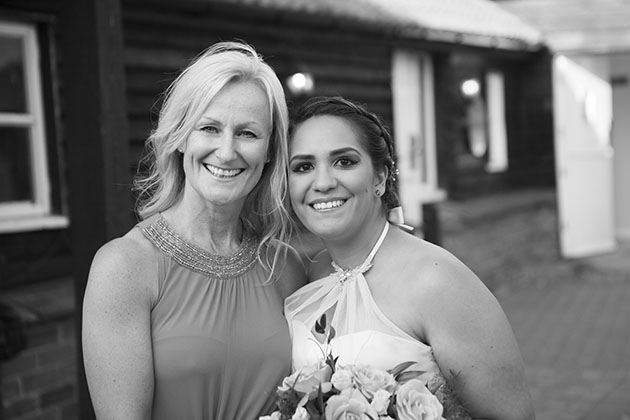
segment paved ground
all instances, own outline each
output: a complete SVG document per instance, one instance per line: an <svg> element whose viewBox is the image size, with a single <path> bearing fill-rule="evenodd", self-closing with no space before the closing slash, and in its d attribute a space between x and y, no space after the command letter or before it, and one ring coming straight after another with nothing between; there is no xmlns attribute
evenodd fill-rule
<svg viewBox="0 0 630 420"><path fill-rule="evenodd" d="M516 195L445 205L443 211L444 245L472 267L495 293L508 315L521 349L538 420L630 420L630 244L621 244L617 252L585 259L567 261L559 257L556 234L555 202L551 191L534 191ZM475 246L481 242L486 246Z"/></svg>
<svg viewBox="0 0 630 420"><path fill-rule="evenodd" d="M511 322L525 361L538 420L630 420L630 278L612 274L593 273L576 278L574 282L554 285L542 288L524 289L498 296ZM630 251L624 257L630 261Z"/></svg>

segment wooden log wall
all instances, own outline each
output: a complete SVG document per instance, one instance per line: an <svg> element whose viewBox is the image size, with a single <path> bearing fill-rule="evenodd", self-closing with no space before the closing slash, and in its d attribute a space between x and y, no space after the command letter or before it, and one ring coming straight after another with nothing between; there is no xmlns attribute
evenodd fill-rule
<svg viewBox="0 0 630 420"><path fill-rule="evenodd" d="M46 123L47 146L49 170L51 181L53 208L57 211L65 211L67 207L66 170L64 158L66 152L62 123L63 116L62 95L64 82L58 76L58 70L63 60L59 45L58 22L61 6L59 1L37 0L2 0L0 4L0 17L6 20L33 24L37 26L40 42L40 51L44 108ZM0 233L0 290L53 278L66 277L72 275L72 240L68 229L54 229L41 231L6 233Z"/></svg>
<svg viewBox="0 0 630 420"><path fill-rule="evenodd" d="M124 4L125 56L127 77L130 136L130 174L135 173L137 162L143 152L144 143L156 118L156 105L160 93L191 58L210 45L218 41L240 39L252 44L274 69L283 83L288 76L298 71L308 71L314 75L315 83L314 95L341 95L368 105L369 109L381 115L391 127L392 120L390 55L392 47L390 41L370 31L338 24L327 19L232 6L189 3L187 8L174 2L148 8L145 3L136 1ZM285 88L291 108L297 106L304 98L292 97Z"/></svg>

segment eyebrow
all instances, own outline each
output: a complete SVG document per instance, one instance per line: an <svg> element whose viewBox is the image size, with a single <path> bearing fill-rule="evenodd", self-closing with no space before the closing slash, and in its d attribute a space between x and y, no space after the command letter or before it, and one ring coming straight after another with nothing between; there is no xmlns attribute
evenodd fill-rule
<svg viewBox="0 0 630 420"><path fill-rule="evenodd" d="M360 153L358 150L352 147L347 147L343 148L332 150L329 155L332 157L345 154L349 152ZM310 154L301 154L299 155L295 155L290 158L290 162L294 160L307 160L314 159L314 155Z"/></svg>
<svg viewBox="0 0 630 420"><path fill-rule="evenodd" d="M236 126L240 128L254 126L262 128L263 123L259 121L255 120L248 120L241 122ZM203 116L199 119L199 123L204 124L210 124L208 123L217 124L224 126L223 122L217 119L207 116ZM269 126L271 127L274 125L272 124Z"/></svg>

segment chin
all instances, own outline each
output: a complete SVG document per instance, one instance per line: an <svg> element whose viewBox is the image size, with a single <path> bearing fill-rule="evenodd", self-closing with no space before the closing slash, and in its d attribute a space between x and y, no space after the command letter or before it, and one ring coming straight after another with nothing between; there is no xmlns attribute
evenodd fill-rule
<svg viewBox="0 0 630 420"><path fill-rule="evenodd" d="M341 226L337 225L325 225L321 223L315 224L304 224L310 232L323 240L332 240L337 238L343 234L344 230Z"/></svg>

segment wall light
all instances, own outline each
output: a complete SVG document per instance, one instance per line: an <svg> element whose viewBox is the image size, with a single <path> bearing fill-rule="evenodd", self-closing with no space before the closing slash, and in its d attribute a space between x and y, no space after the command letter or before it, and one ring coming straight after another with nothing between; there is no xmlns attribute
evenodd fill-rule
<svg viewBox="0 0 630 420"><path fill-rule="evenodd" d="M300 95L309 94L313 92L314 88L314 79L312 74L304 72L297 72L287 78L286 82L289 90L293 95Z"/></svg>
<svg viewBox="0 0 630 420"><path fill-rule="evenodd" d="M467 97L473 97L478 95L480 91L480 85L478 80L474 79L468 79L462 83L461 88L462 94Z"/></svg>

